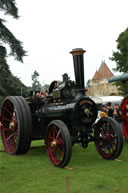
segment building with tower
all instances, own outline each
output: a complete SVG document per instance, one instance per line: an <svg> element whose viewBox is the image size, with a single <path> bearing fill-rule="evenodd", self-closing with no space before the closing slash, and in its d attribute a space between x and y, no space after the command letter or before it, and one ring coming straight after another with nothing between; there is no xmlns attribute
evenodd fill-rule
<svg viewBox="0 0 128 193"><path fill-rule="evenodd" d="M98 71L96 69L96 71L93 77L90 81L87 93L90 96L107 96L118 95L118 88L114 85L113 84L108 82L109 78L110 78L114 77L114 75L109 68L105 62L104 60L101 64L101 65Z"/></svg>

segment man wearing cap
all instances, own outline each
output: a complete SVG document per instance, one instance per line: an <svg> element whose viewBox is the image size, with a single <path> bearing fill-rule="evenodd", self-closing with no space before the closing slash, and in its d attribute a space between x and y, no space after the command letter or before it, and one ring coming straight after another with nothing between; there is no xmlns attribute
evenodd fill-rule
<svg viewBox="0 0 128 193"><path fill-rule="evenodd" d="M107 113L107 106L104 104L101 105L100 118L103 118L108 116Z"/></svg>

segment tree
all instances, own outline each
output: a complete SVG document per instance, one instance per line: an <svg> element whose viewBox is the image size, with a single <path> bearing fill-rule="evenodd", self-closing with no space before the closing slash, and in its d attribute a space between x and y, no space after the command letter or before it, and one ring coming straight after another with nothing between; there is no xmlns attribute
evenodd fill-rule
<svg viewBox="0 0 128 193"><path fill-rule="evenodd" d="M117 43L117 51L115 52L113 52L111 59L111 60L116 62L116 66L115 71L124 72L128 72L128 28L123 32L121 33L116 41Z"/></svg>
<svg viewBox="0 0 128 193"><path fill-rule="evenodd" d="M32 85L32 89L35 91L40 91L41 89L41 85L39 81L38 82L39 73L35 70L33 74L32 75L32 82L33 80Z"/></svg>
<svg viewBox="0 0 128 193"><path fill-rule="evenodd" d="M0 0L0 10L4 11L6 15L10 15L17 19L18 18L19 18L18 14L18 10L15 4L16 4L15 1L16 0Z"/></svg>
<svg viewBox="0 0 128 193"><path fill-rule="evenodd" d="M22 94L21 91L23 92L24 90L24 93L27 89L27 88L20 80L20 79L13 75L12 74L6 61L6 51L5 47L2 47L1 45L0 50L0 105L2 101L5 96L10 95L20 95Z"/></svg>
<svg viewBox="0 0 128 193"><path fill-rule="evenodd" d="M1 19L0 20L0 105L3 98L4 97L8 95L21 95L21 90L26 90L27 88L20 80L20 79L13 75L10 70L6 60L8 56L12 56L17 60L21 62L23 62L23 56L27 55L26 54L26 50L25 52L22 45L22 42L17 39L16 38L12 33L5 25L5 20ZM6 14L4 15L9 15L16 19L18 19L19 18L18 13L18 9L16 6L15 0L0 0L0 11L2 11ZM6 45L9 45L10 49L10 53L7 53Z"/></svg>
<svg viewBox="0 0 128 193"><path fill-rule="evenodd" d="M114 70L116 71L125 73L128 72L128 28L126 28L126 30L124 32L120 33L120 34L117 40L116 39L117 45L117 51L112 53L112 57L110 58L111 60L116 62L116 68ZM120 87L119 90L120 94L124 95L128 94L128 89L126 85L127 84L121 83L123 82L119 82L115 84Z"/></svg>
<svg viewBox="0 0 128 193"><path fill-rule="evenodd" d="M118 87L119 93L119 95L125 96L128 95L128 88L127 84L128 86L128 81L122 81L124 82L120 81L115 83L114 84Z"/></svg>
<svg viewBox="0 0 128 193"><path fill-rule="evenodd" d="M16 38L8 28L4 25L5 21L6 20L0 19L0 39L1 43L8 44L10 48L10 54L9 52L8 56L11 55L9 56L14 56L15 59L21 62L23 62L23 56L27 55L26 54L26 50L25 52L22 45L22 42L17 39ZM9 15L16 19L18 19L19 18L18 13L18 8L16 6L15 0L0 0L0 10L3 11L4 11L5 15ZM1 48L1 44L0 46ZM7 55L6 56L7 58Z"/></svg>
<svg viewBox="0 0 128 193"><path fill-rule="evenodd" d="M43 81L42 90L45 90L43 91L48 92L49 88L50 85L46 83L44 82L46 81Z"/></svg>

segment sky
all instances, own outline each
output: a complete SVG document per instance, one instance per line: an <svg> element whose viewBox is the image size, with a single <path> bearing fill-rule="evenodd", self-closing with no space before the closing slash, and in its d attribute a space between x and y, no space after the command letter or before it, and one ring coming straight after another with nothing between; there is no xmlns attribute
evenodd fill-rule
<svg viewBox="0 0 128 193"><path fill-rule="evenodd" d="M13 74L21 79L22 82L27 86L31 86L32 83L31 76L35 70L40 74L39 78L40 84L50 84L54 80L61 80L64 73L68 73L71 79L74 80L74 73L72 56L69 52L75 48L82 48L87 51L84 55L84 60L85 82L86 83L88 79L92 79L95 71L99 69L101 62L105 60L106 63L111 70L116 67L116 63L108 59L112 56L112 52L117 50L116 47L117 45L116 40L121 32L123 32L128 26L128 0L46 0L36 0L38 1L30 0L16 0L17 6L19 10L20 19L16 20L11 17L0 15L0 17L3 17L7 20L6 25L15 36L18 39L23 42L23 47L27 52L27 56L23 59L25 63L16 62L13 57L8 57L8 63ZM116 75L120 73L113 73Z"/></svg>

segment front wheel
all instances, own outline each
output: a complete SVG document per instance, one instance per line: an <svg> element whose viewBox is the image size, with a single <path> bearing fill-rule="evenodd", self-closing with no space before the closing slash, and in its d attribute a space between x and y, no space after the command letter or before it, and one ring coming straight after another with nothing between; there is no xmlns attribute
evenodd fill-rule
<svg viewBox="0 0 128 193"><path fill-rule="evenodd" d="M71 137L67 127L65 123L60 120L54 120L50 122L47 128L46 139L46 147L49 158L53 165L57 166L58 167L62 168L68 164L71 158L72 152L72 146Z"/></svg>
<svg viewBox="0 0 128 193"><path fill-rule="evenodd" d="M115 159L119 156L122 151L123 145L123 136L120 128L118 123L112 118L108 117L104 118L102 118L96 123L94 131L94 135L96 148L98 152L103 158L107 159L111 159L111 160Z"/></svg>

